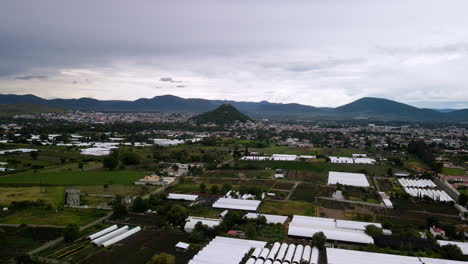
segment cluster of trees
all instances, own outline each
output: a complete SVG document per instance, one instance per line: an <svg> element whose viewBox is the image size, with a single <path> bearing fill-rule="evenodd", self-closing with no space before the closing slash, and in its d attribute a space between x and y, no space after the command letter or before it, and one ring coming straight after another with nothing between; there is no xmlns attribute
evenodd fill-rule
<svg viewBox="0 0 468 264"><path fill-rule="evenodd" d="M428 145L423 141L411 141L408 145L408 153L414 154L424 162L430 166L433 171L437 172L441 172L443 167L444 166L440 163L435 161L433 152L433 148L429 145Z"/></svg>
<svg viewBox="0 0 468 264"><path fill-rule="evenodd" d="M112 170L116 168L120 165L124 166L129 165L139 165L141 161L141 157L136 153L129 151L121 153L117 150L113 150L110 155L103 159L103 167Z"/></svg>

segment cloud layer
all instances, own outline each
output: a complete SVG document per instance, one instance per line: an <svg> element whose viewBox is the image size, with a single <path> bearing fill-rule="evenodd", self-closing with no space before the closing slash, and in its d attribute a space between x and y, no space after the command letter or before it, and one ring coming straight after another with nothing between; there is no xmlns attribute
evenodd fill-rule
<svg viewBox="0 0 468 264"><path fill-rule="evenodd" d="M425 107L463 108L468 100L468 78L466 74L468 63L467 2L462 0L445 3L441 1L378 1L366 0L344 1L295 1L291 3L278 0L198 1L150 1L140 0L131 3L123 0L94 1L86 0L71 2L53 0L35 1L17 0L0 3L0 93L30 93L49 98L93 97L101 99L134 99L172 93L179 96L254 101L291 102L320 106L337 106L365 96L383 97Z"/></svg>

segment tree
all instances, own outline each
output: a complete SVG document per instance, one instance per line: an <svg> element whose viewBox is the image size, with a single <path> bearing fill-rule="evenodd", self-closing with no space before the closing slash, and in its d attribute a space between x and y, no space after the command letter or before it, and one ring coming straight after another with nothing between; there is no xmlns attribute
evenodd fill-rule
<svg viewBox="0 0 468 264"><path fill-rule="evenodd" d="M162 254L157 254L153 256L151 260L146 263L148 264L175 264L175 257L172 255L165 253L160 253Z"/></svg>
<svg viewBox="0 0 468 264"><path fill-rule="evenodd" d="M148 202L140 197L137 197L134 201L132 205L132 210L135 212L142 213L146 211L149 207Z"/></svg>
<svg viewBox="0 0 468 264"><path fill-rule="evenodd" d="M323 232L316 232L318 233L314 233L314 235L312 237L312 241L313 245L317 247L317 248L321 250L324 249L326 240L327 239Z"/></svg>
<svg viewBox="0 0 468 264"><path fill-rule="evenodd" d="M387 173L388 176L393 176L393 169L392 168L388 168Z"/></svg>
<svg viewBox="0 0 468 264"><path fill-rule="evenodd" d="M63 233L64 238L65 242L71 242L76 240L79 236L79 229L78 225L74 224L68 224L64 230Z"/></svg>
<svg viewBox="0 0 468 264"><path fill-rule="evenodd" d="M188 216L188 212L186 208L183 206L179 204L174 204L168 212L167 214L167 218L169 222L176 226L182 226Z"/></svg>
<svg viewBox="0 0 468 264"><path fill-rule="evenodd" d="M222 193L224 194L231 190L232 188L232 186L230 184L226 183L224 185L223 183L222 189Z"/></svg>
<svg viewBox="0 0 468 264"><path fill-rule="evenodd" d="M201 183L199 186L201 192L204 193L206 191L206 187L205 183Z"/></svg>
<svg viewBox="0 0 468 264"><path fill-rule="evenodd" d="M461 193L458 199L460 205L465 206L467 206L468 202L468 195L464 194L466 193Z"/></svg>
<svg viewBox="0 0 468 264"><path fill-rule="evenodd" d="M449 244L447 245L445 245L440 248L440 252L443 258L455 260L463 260L464 258L464 256L461 250L457 245Z"/></svg>
<svg viewBox="0 0 468 264"><path fill-rule="evenodd" d="M213 194L217 194L219 192L219 188L217 184L215 184L211 186L211 191Z"/></svg>
<svg viewBox="0 0 468 264"><path fill-rule="evenodd" d="M6 247L6 246L8 243L6 236L6 234L4 230L2 229L0 229L0 248L2 248Z"/></svg>
<svg viewBox="0 0 468 264"><path fill-rule="evenodd" d="M78 168L81 170L83 170L84 166L84 163L83 162L79 162L78 164Z"/></svg>
<svg viewBox="0 0 468 264"><path fill-rule="evenodd" d="M126 152L120 155L120 161L125 165L136 165L140 164L141 159L140 156L135 153L131 152Z"/></svg>
<svg viewBox="0 0 468 264"><path fill-rule="evenodd" d="M33 160L37 160L39 155L38 151L32 151L31 150L30 155Z"/></svg>
<svg viewBox="0 0 468 264"><path fill-rule="evenodd" d="M244 230L247 237L251 239L255 237L257 232L257 227L255 223L251 222L250 222L246 224Z"/></svg>
<svg viewBox="0 0 468 264"><path fill-rule="evenodd" d="M123 200L123 198L121 195L117 195L115 199L112 203L113 215L114 218L120 218L124 217L128 215L128 212Z"/></svg>
<svg viewBox="0 0 468 264"><path fill-rule="evenodd" d="M365 228L365 233L370 236L374 238L383 235L383 230L375 225L367 225Z"/></svg>
<svg viewBox="0 0 468 264"><path fill-rule="evenodd" d="M119 163L119 162L118 158L112 155L109 156L103 159L103 167L108 169L111 170L116 169Z"/></svg>

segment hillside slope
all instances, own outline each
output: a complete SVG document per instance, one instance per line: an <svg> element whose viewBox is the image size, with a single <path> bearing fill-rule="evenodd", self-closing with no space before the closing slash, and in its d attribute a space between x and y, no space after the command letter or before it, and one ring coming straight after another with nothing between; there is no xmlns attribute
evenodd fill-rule
<svg viewBox="0 0 468 264"><path fill-rule="evenodd" d="M196 116L191 119L198 124L204 124L213 123L219 125L226 125L233 124L237 122L245 122L253 120L248 116L242 113L233 106L229 104L223 104L214 110L207 112L197 116Z"/></svg>

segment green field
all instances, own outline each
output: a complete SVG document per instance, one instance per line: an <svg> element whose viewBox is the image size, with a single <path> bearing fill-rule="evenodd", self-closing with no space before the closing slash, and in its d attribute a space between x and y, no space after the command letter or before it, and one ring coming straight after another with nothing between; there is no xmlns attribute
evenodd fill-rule
<svg viewBox="0 0 468 264"><path fill-rule="evenodd" d="M0 205L8 206L11 202L16 201L26 201L24 200L34 201L40 199L51 205L55 208L64 204L65 192L65 187L57 187L48 187L45 193L43 188L42 193L40 187L0 187Z"/></svg>
<svg viewBox="0 0 468 264"><path fill-rule="evenodd" d="M29 208L23 210L11 211L7 215L0 217L0 223L7 224L23 224L46 225L64 226L68 224L73 224L84 225L93 221L100 217L104 216L107 212L107 211L88 209L78 209L66 208L63 210L56 211L55 209Z"/></svg>
<svg viewBox="0 0 468 264"><path fill-rule="evenodd" d="M352 172L361 172L365 170L367 175L372 175L379 176L386 175L389 167L388 165L377 165L355 164L344 164L322 163L305 162L295 161L240 161L238 166L242 169L258 169L271 168L276 169L278 168L288 170L303 170L317 172L321 176L322 181L326 180L329 171Z"/></svg>
<svg viewBox="0 0 468 264"><path fill-rule="evenodd" d="M459 176L462 175L466 175L464 169L460 168L450 168L444 167L442 170L442 174L451 175Z"/></svg>
<svg viewBox="0 0 468 264"><path fill-rule="evenodd" d="M300 215L315 216L315 205L312 203L301 201L292 201L282 202L268 201L264 201L261 205L260 209L260 213L270 214L287 215L285 216L292 215Z"/></svg>
<svg viewBox="0 0 468 264"><path fill-rule="evenodd" d="M2 176L0 178L0 184L23 184L38 185L42 182L43 184L62 185L90 185L113 184L130 184L148 174L148 172L140 171L134 171L127 170L123 171L73 171L59 172L43 173L27 172Z"/></svg>

